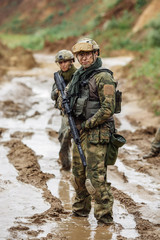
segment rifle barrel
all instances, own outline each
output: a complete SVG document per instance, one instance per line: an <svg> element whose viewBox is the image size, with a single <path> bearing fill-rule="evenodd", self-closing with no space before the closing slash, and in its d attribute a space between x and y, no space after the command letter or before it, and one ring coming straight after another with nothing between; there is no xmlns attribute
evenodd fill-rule
<svg viewBox="0 0 160 240"><path fill-rule="evenodd" d="M71 114L71 110L69 104L69 100L67 98L66 94L64 93L65 85L66 87L64 80L62 76L60 76L58 72L55 72L54 75L54 77L57 88L61 93L62 101L63 99L62 103L64 107L65 111L67 114L70 127L72 136L73 136L74 141L77 146L80 156L83 166L85 167L87 166L86 161L86 159L81 146L80 141L81 143L79 135L78 130L76 127L75 121L74 120Z"/></svg>

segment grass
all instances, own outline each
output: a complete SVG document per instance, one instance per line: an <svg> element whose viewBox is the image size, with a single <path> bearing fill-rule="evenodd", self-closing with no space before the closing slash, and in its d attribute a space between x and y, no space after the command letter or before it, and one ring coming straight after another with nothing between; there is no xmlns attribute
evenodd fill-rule
<svg viewBox="0 0 160 240"><path fill-rule="evenodd" d="M38 30L34 35L30 33L31 29L28 29L28 34L0 34L2 41L10 47L13 48L17 46L21 46L28 49L35 50L39 50L43 49L44 44L45 40L52 42L69 37L70 36L81 36L87 32L91 31L98 25L100 21L100 17L99 16L92 19L85 24L79 24L79 23L83 21L84 14L88 14L87 13L89 6L84 6L86 7L82 9L82 14L80 14L76 19L76 16L72 16L73 19L69 20L65 20L65 19L59 24L52 27L50 27ZM44 20L49 23L53 20L54 16L55 18L54 14L51 14ZM79 26L77 29L78 24Z"/></svg>
<svg viewBox="0 0 160 240"><path fill-rule="evenodd" d="M149 54L147 61L143 61L142 65L139 67L137 72L136 73L135 77L137 78L145 76L147 78L152 79L153 84L154 82L153 87L157 90L159 90L160 88L160 77L159 64L160 52L160 48L155 48L150 51Z"/></svg>
<svg viewBox="0 0 160 240"><path fill-rule="evenodd" d="M151 51L146 52L146 56L145 60L137 59L137 64L130 69L130 76L129 76L132 80L134 84L135 89L139 90L147 101L151 109L155 114L155 115L160 116L160 98L159 100L160 92L160 77L159 64L160 52L160 48L156 47L158 48L153 48L149 50Z"/></svg>
<svg viewBox="0 0 160 240"><path fill-rule="evenodd" d="M149 33L147 39L150 45L152 46L156 46L160 47L160 14L159 14L156 19L153 20L147 27L148 27L148 31Z"/></svg>
<svg viewBox="0 0 160 240"><path fill-rule="evenodd" d="M39 50L43 48L44 41L41 37L40 35L29 35L13 34L0 34L1 41L9 47L12 48L14 48L18 46L21 46L27 49L35 50Z"/></svg>
<svg viewBox="0 0 160 240"><path fill-rule="evenodd" d="M98 0L95 0L92 2L84 5L84 7L79 9L78 13L76 12L69 17L65 19L64 14L69 11L71 7L71 3L67 2L64 0L62 1L66 8L66 10L62 11L54 12L46 17L42 22L35 22L35 25L29 26L25 30L26 35L21 33L23 29L21 29L24 24L26 26L25 20L21 20L20 15L17 15L9 21L0 27L0 30L6 32L6 34L0 34L2 41L9 46L13 48L17 46L21 46L33 50L39 50L43 49L44 44L45 40L51 41L52 42L72 36L80 36L88 34L90 32L94 31L100 22L102 17L101 14L104 13L110 4L110 0L102 0L101 4L98 4ZM51 26L52 22L53 22L57 15L62 18L62 22L54 26ZM72 0L73 4L79 0ZM8 34L11 30L15 34ZM46 28L42 28L42 26L46 25ZM117 3L117 0L115 0L112 2ZM92 13L92 18L89 17Z"/></svg>
<svg viewBox="0 0 160 240"><path fill-rule="evenodd" d="M66 10L51 14L42 22L50 25L57 15L62 16L63 20L61 23L54 26L50 26L46 28L42 28L39 26L40 22L39 22L27 29L28 34L19 34L18 32L23 24L18 15L14 17L12 22L6 23L5 28L8 29L12 29L18 34L0 34L1 41L9 46L9 47L14 48L17 46L22 46L25 48L33 50L39 50L43 49L45 40L52 42L72 36L76 36L76 37L86 35L96 40L101 47L102 45L101 54L102 58L108 56L113 50L117 50L126 49L126 50L139 52L144 56L149 56L144 58L142 62L141 58L137 65L132 67L130 75L131 79L135 80L135 84L143 91L145 96L150 96L152 100L151 104L156 115L160 115L159 104L157 98L160 87L159 59L160 55L160 15L146 28L147 36L139 40L131 35L131 30L136 20L136 16L129 12L124 11L122 16L119 18L112 18L104 25L102 30L98 27L107 9L111 9L123 0L113 0L112 3L108 0L102 0L100 5L98 0L94 0L91 4L86 5L77 12L73 14L67 19L63 16L65 12L70 10L70 5L64 1ZM145 5L150 0L138 0L135 7L138 13L143 9ZM70 0L74 3L79 0ZM92 14L92 18L88 17Z"/></svg>

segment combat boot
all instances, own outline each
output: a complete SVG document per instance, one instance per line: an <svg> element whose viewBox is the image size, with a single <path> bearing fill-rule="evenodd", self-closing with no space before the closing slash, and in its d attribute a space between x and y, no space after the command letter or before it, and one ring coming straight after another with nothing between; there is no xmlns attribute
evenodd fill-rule
<svg viewBox="0 0 160 240"><path fill-rule="evenodd" d="M152 151L147 154L143 156L143 160L144 159L150 158L158 156L159 152L154 152Z"/></svg>
<svg viewBox="0 0 160 240"><path fill-rule="evenodd" d="M113 218L111 217L107 218L102 218L97 221L98 225L104 225L109 226L114 224Z"/></svg>

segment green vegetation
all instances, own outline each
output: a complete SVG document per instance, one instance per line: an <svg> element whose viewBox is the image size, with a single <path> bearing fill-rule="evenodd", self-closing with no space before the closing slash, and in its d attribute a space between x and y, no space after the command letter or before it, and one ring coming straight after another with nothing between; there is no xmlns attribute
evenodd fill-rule
<svg viewBox="0 0 160 240"><path fill-rule="evenodd" d="M136 2L135 9L139 12L141 12L143 8L148 2L148 0L137 0Z"/></svg>
<svg viewBox="0 0 160 240"><path fill-rule="evenodd" d="M39 50L43 48L44 42L43 38L39 37L41 36L37 34L35 35L27 35L11 34L0 34L1 41L5 44L7 43L7 44L10 48L14 48L18 46L21 46L25 48L30 49Z"/></svg>
<svg viewBox="0 0 160 240"><path fill-rule="evenodd" d="M132 66L129 72L129 76L133 81L135 88L141 92L145 98L149 103L151 110L156 114L154 115L160 116L160 101L159 97L160 81L159 61L160 53L160 48L156 47L158 48L153 48L146 52L146 60L137 59L137 64L136 66Z"/></svg>
<svg viewBox="0 0 160 240"><path fill-rule="evenodd" d="M80 4L80 0L73 0L67 1L63 0L59 2L64 5L63 11L58 7L58 11L54 11L42 20L37 20L31 25L28 24L29 20L21 17L20 14L16 14L14 17L4 24L0 26L0 32L4 31L0 35L1 40L10 47L13 48L17 46L22 46L25 48L33 50L39 50L43 49L46 40L52 42L72 36L79 37L84 36L88 36L95 39L101 47L102 57L111 56L113 50L125 50L134 52L144 56L143 61L139 60L138 64L132 68L130 77L135 80L135 84L138 86L142 85L144 94L147 96L148 92L152 95L152 105L156 115L160 115L159 107L156 102L157 97L160 86L159 60L160 52L160 15L153 21L141 32L136 35L132 33L131 29L132 29L137 19L144 8L151 0L137 0L135 4L134 9L129 11L121 9L120 14L109 18L106 14L108 9L110 11L119 4L123 5L123 0L102 0L100 3L96 0L89 2L82 7L77 11L73 11L73 5ZM55 3L49 3L45 8L50 7L54 7L55 10L58 3L54 2ZM39 9L33 9L33 15L40 14ZM10 32L14 32L14 34L7 34ZM58 24L53 24L55 20ZM70 15L71 10L74 12ZM146 83L144 86L142 81Z"/></svg>
<svg viewBox="0 0 160 240"><path fill-rule="evenodd" d="M160 79L159 62L160 52L160 48L156 48L151 50L150 51L148 55L149 55L146 62L145 62L139 67L137 72L134 72L133 76L137 78L135 79L138 79L142 77L146 77L148 79L153 79L154 83L154 85L152 87L156 90L160 89ZM152 84L152 81L150 81L150 84ZM150 87L149 84L148 87Z"/></svg>
<svg viewBox="0 0 160 240"><path fill-rule="evenodd" d="M117 19L113 17L110 21L108 25L108 29L117 29L121 30L130 29L133 23L134 19L132 15L132 14L125 10L121 18Z"/></svg>
<svg viewBox="0 0 160 240"><path fill-rule="evenodd" d="M48 15L44 21L45 24L51 24L53 20L55 15L54 14L50 14L49 17Z"/></svg>
<svg viewBox="0 0 160 240"><path fill-rule="evenodd" d="M19 15L17 15L13 17L11 21L9 21L2 26L1 25L0 30L3 29L5 29L6 32L11 31L15 33L19 33L21 28L22 28L24 22L25 21L20 19Z"/></svg>
<svg viewBox="0 0 160 240"><path fill-rule="evenodd" d="M14 34L0 34L2 41L9 46L13 48L20 45L26 48L33 50L39 50L43 49L44 44L45 40L51 41L52 42L72 36L80 36L88 32L93 30L100 22L101 17L96 13L94 18L88 19L88 12L92 5L92 3L84 6L78 13L78 15L76 11L69 19L63 17L65 13L69 11L71 7L65 0L63 3L66 7L66 10L61 10L55 13L54 12L46 17L42 22L34 22L34 25L25 25L25 34L20 34L22 26L24 23L24 21L20 20L18 16L14 17L14 19L5 23L5 25L0 26L0 31L10 32L14 32ZM61 23L53 26L54 20L57 16L62 18ZM43 25L48 27L43 28L39 27ZM12 42L9 40L11 36ZM87 23L86 21L87 18Z"/></svg>
<svg viewBox="0 0 160 240"><path fill-rule="evenodd" d="M64 15L64 11L62 10L58 12L59 17L60 16L63 16Z"/></svg>
<svg viewBox="0 0 160 240"><path fill-rule="evenodd" d="M137 41L133 40L130 31L132 28L133 24L135 21L135 17L130 13L126 11L125 10L122 16L122 17L117 19L114 17L110 20L109 20L103 25L104 30L103 32L97 31L95 31L92 35L93 38L97 39L97 41L101 43L104 39L108 40L104 48L103 54L104 56L114 49L115 50L126 49L132 51L144 51L147 45L142 42Z"/></svg>
<svg viewBox="0 0 160 240"><path fill-rule="evenodd" d="M158 17L148 25L148 27L150 30L149 34L148 35L148 41L151 46L159 46L160 48L160 15L158 15Z"/></svg>
<svg viewBox="0 0 160 240"><path fill-rule="evenodd" d="M25 20L20 19L20 16L16 15L12 20L7 22L0 27L0 30L5 30L7 32L13 31L15 33L12 38L12 43L10 40L10 35L1 34L2 41L12 48L20 45L26 48L30 48L32 50L39 50L43 48L45 40L53 42L60 39L66 38L70 36L79 36L89 34L99 42L103 44L104 40L106 39L106 44L103 51L104 55L110 51L114 50L118 50L123 48L132 51L138 51L143 52L151 47L156 46L160 46L160 17L155 21L151 23L148 27L150 30L148 36L140 41L133 39L130 33L137 16L130 12L124 11L121 17L115 18L114 16L103 25L103 29L101 32L97 27L101 22L103 13L107 8L110 9L114 7L124 0L113 0L112 3L108 0L102 0L101 4L98 4L97 0L89 4L87 4L77 12L71 15L70 18L64 18L63 15L71 9L71 4L80 1L78 0L72 0L71 3L67 2L63 0L62 2L65 6L67 11L63 10L53 13L47 16L43 22L35 22L34 26L28 26L26 29L27 34L20 34L22 28L25 22L25 28L27 25ZM135 8L141 10L148 2L148 0L137 0ZM54 20L57 16L62 17L62 21L58 24L53 26ZM94 10L94 16L91 18L88 17L88 13L93 6L95 3ZM40 30L40 25L48 26ZM55 3L52 5L55 6Z"/></svg>
<svg viewBox="0 0 160 240"><path fill-rule="evenodd" d="M121 2L124 0L114 0L108 4L108 9L112 9Z"/></svg>

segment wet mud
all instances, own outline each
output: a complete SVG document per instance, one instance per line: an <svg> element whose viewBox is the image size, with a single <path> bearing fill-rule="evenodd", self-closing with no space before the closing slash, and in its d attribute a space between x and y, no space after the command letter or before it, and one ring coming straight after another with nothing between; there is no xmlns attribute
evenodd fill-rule
<svg viewBox="0 0 160 240"><path fill-rule="evenodd" d="M118 132L126 138L127 144L119 150L119 156L115 165L108 167L108 181L112 183L112 190L114 197L114 225L110 226L98 226L92 210L88 218L77 218L71 216L71 212L72 200L74 196L74 190L70 182L70 178L71 172L61 171L61 166L58 161L59 143L57 138L60 125L61 117L58 110L54 109L54 104L50 99L50 93L53 82L53 73L57 68L53 63L53 56L48 56L41 54L36 54L35 58L41 68L36 68L26 71L13 70L9 72L7 76L12 81L8 82L2 82L0 86L0 113L1 117L0 124L0 145L1 157L0 162L1 166L0 171L0 202L4 205L0 219L1 230L0 239L32 239L36 240L40 239L71 240L80 239L91 240L122 239L155 240L160 239L160 197L159 193L160 187L160 173L159 169L160 161L160 156L148 159L143 159L142 156L149 151L151 143L154 137L156 130L160 123L159 119L145 109L141 109L139 105L139 96L134 96L127 83L127 79L123 79L119 78L119 86L123 91L124 95L122 113L115 116L116 120L116 125ZM128 58L116 58L114 59L104 59L105 64L118 75L117 67L125 65L129 60Z"/></svg>

